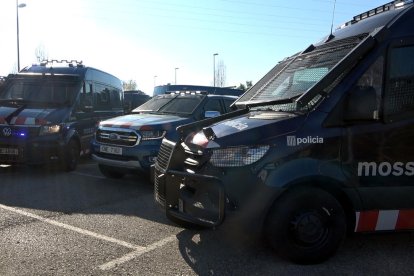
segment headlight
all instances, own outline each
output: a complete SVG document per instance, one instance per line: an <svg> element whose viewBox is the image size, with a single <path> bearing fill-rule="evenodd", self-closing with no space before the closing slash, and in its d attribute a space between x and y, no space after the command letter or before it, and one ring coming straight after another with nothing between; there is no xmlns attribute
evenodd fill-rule
<svg viewBox="0 0 414 276"><path fill-rule="evenodd" d="M46 135L59 133L61 126L59 125L43 125L45 126L41 126L39 135L41 136Z"/></svg>
<svg viewBox="0 0 414 276"><path fill-rule="evenodd" d="M205 135L201 130L200 132L191 134L187 137L186 142L188 142L199 146L204 148L208 145L209 141Z"/></svg>
<svg viewBox="0 0 414 276"><path fill-rule="evenodd" d="M165 130L146 130L142 131L141 129L140 133L142 137L142 140L150 140L161 139L165 136L166 132Z"/></svg>
<svg viewBox="0 0 414 276"><path fill-rule="evenodd" d="M239 167L249 165L254 163L261 159L267 152L271 146L268 145L261 146L248 146L232 147L221 149L217 149L213 150L212 157L211 155L210 161L214 166L219 167Z"/></svg>
<svg viewBox="0 0 414 276"><path fill-rule="evenodd" d="M213 140L209 140L206 136L203 131L200 131L196 133L192 133L186 137L185 142L187 144L193 144L198 146L202 148L216 148L221 147Z"/></svg>

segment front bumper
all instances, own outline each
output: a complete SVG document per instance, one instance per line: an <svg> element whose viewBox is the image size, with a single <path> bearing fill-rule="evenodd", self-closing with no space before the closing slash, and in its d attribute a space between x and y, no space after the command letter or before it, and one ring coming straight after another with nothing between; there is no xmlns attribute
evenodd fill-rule
<svg viewBox="0 0 414 276"><path fill-rule="evenodd" d="M0 164L43 164L53 162L59 159L63 154L65 150L65 142L58 136L53 135L49 137L41 137L34 139L22 140L24 139L0 139Z"/></svg>
<svg viewBox="0 0 414 276"><path fill-rule="evenodd" d="M184 222L211 228L220 227L232 235L251 237L258 237L262 235L263 227L269 211L276 199L283 193L284 189L269 186L247 168L244 167L225 171L219 174L213 172L202 174L195 174L176 169L163 170L156 164L154 170L154 199L161 206L168 216Z"/></svg>
<svg viewBox="0 0 414 276"><path fill-rule="evenodd" d="M134 170L136 169L140 170L142 169L141 165L139 161L131 160L124 160L126 161L102 157L96 154L92 154L92 159L96 161L97 163L113 167L117 167Z"/></svg>
<svg viewBox="0 0 414 276"><path fill-rule="evenodd" d="M137 170L145 172L149 172L152 164L159 151L160 143L155 141L151 141L151 143L146 142L146 144L141 143L135 146L129 147L122 147L122 154L120 155L112 154L101 152L100 148L102 144L93 139L91 146L91 154L92 158L100 164L127 170Z"/></svg>
<svg viewBox="0 0 414 276"><path fill-rule="evenodd" d="M212 176L198 175L172 170L162 174L155 173L155 198L158 203L165 207L167 214L180 220L194 224L209 227L214 227L220 225L223 221L225 213L225 208L226 200L224 186L220 179Z"/></svg>
<svg viewBox="0 0 414 276"><path fill-rule="evenodd" d="M233 236L258 237L262 234L263 226L269 210L276 198L282 193L283 189L266 184L266 171L255 166L249 166L230 168L218 168L206 164L195 173L182 167L188 157L181 145L164 139L153 170L154 184L154 197L157 202L171 219L212 228L219 226Z"/></svg>

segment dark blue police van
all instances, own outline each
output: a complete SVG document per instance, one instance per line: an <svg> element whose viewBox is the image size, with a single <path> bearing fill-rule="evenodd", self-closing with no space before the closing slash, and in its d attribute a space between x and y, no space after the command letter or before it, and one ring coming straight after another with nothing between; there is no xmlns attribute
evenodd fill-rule
<svg viewBox="0 0 414 276"><path fill-rule="evenodd" d="M65 170L70 171L76 168L80 155L88 154L90 150L90 142L98 122L118 115L123 114L123 94L121 81L112 75L90 67L85 67L82 62L74 61L58 61L54 60L45 62L22 69L18 74L10 74L6 79L0 92L0 164L42 164L52 162L59 162Z"/></svg>
<svg viewBox="0 0 414 276"><path fill-rule="evenodd" d="M333 255L345 238L346 232L366 232L414 230L414 9L412 1L394 1L356 16L320 42L312 45L279 63L257 83L234 103L240 110L218 117L180 127L181 139L177 142L164 139L155 166L155 200L163 207L169 219L187 226L196 225L229 229L229 235L243 234L264 236L274 250L282 256L299 263L314 263L323 261Z"/></svg>
<svg viewBox="0 0 414 276"><path fill-rule="evenodd" d="M131 111L144 103L150 99L151 97L144 92L139 90L128 90L124 91L124 113L127 114L133 112Z"/></svg>

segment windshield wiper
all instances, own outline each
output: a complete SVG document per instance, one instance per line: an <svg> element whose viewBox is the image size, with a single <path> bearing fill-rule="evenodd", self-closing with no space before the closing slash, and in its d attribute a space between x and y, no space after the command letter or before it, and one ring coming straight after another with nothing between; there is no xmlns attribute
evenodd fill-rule
<svg viewBox="0 0 414 276"><path fill-rule="evenodd" d="M303 93L302 93L289 98L280 99L268 101L259 101L261 102L250 101L246 103L245 102L245 106L251 108L251 107L262 106L273 105L277 105L286 104L295 103L295 99L299 98Z"/></svg>
<svg viewBox="0 0 414 276"><path fill-rule="evenodd" d="M55 107L69 107L73 104L71 104L71 100L67 99L65 101L61 102L50 101L38 102L32 102L30 103L36 104L41 106L43 105Z"/></svg>
<svg viewBox="0 0 414 276"><path fill-rule="evenodd" d="M268 107L264 108L251 109L253 110L251 111L276 111L272 108Z"/></svg>
<svg viewBox="0 0 414 276"><path fill-rule="evenodd" d="M144 111L139 111L136 113L151 114L156 114L154 115L158 114L162 114L164 113L159 111L153 110L150 111L148 110Z"/></svg>
<svg viewBox="0 0 414 276"><path fill-rule="evenodd" d="M178 111L158 111L158 113L165 114L172 114L176 115L177 114L182 114L177 112Z"/></svg>
<svg viewBox="0 0 414 276"><path fill-rule="evenodd" d="M18 99L0 99L0 102L7 102L18 103L22 103L22 102L26 103L27 101L28 100Z"/></svg>

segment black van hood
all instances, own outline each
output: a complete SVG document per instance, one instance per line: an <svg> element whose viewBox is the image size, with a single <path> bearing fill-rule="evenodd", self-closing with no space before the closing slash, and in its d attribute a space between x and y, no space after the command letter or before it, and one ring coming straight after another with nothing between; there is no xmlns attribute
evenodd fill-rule
<svg viewBox="0 0 414 276"><path fill-rule="evenodd" d="M227 120L222 121L204 129L207 137L212 132L214 137L214 141L221 146L253 145L256 144L267 144L276 137L279 136L296 131L303 123L306 118L306 115L299 115L291 113L273 112L250 112L248 114Z"/></svg>

